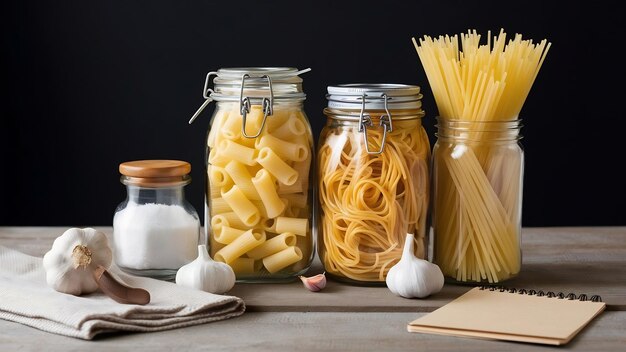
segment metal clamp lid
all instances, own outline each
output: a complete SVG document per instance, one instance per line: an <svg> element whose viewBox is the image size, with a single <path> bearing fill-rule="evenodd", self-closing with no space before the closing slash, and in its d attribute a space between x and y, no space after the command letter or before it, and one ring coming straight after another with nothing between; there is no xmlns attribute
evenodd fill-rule
<svg viewBox="0 0 626 352"><path fill-rule="evenodd" d="M393 132L393 118L390 109L399 113L394 116L398 119L410 119L421 115L414 112L410 114L398 112L398 110L421 110L421 95L419 86L399 84L347 84L328 87L328 107L327 111L332 111L333 117L341 120L358 121L358 132L363 134L367 154L377 155L383 153L386 143L387 132ZM379 112L384 111L379 117L379 126L383 128L383 133L380 148L376 151L370 150L368 136L368 127L375 126L371 115L373 111ZM333 111L342 111L336 115Z"/></svg>
<svg viewBox="0 0 626 352"><path fill-rule="evenodd" d="M368 84L360 83L358 84L346 84L334 86L329 86L327 89L328 108L335 109L356 109L362 104L361 97L365 95L368 99L365 108L367 110L383 110L386 104L388 108L397 109L421 109L421 97L420 86L400 84ZM384 94L387 98L383 99Z"/></svg>
<svg viewBox="0 0 626 352"><path fill-rule="evenodd" d="M206 76L202 95L205 100L189 121L190 125L212 101L240 101L240 110L249 113L251 105L257 104L262 105L265 114L264 123L266 117L272 115L275 100L287 101L292 100L304 100L306 96L302 91L301 86L302 80L299 75L310 71L310 68L302 70L286 67L252 67L248 68L224 68L210 72ZM213 80L214 88L209 87L211 76L216 76ZM247 138L256 138L247 135L244 127L243 132ZM244 94L245 89L249 94Z"/></svg>

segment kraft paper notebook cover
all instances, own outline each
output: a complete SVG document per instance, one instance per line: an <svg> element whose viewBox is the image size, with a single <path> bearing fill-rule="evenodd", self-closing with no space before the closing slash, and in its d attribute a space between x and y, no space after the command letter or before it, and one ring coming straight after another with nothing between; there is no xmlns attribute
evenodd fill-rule
<svg viewBox="0 0 626 352"><path fill-rule="evenodd" d="M551 292L546 295L541 292L500 288L489 288L477 287L435 311L409 323L408 331L458 336L505 340L556 345L566 344L586 325L601 312L605 309L605 305L597 295L588 299L585 295L555 295Z"/></svg>

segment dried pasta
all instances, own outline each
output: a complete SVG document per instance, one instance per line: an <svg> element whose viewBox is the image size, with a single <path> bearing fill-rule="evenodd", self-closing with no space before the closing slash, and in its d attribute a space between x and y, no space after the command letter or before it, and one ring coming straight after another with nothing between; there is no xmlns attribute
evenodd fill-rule
<svg viewBox="0 0 626 352"><path fill-rule="evenodd" d="M232 211L230 206L229 205L221 196L221 191L220 189L216 187L219 191L212 200L212 208L215 212L220 214Z"/></svg>
<svg viewBox="0 0 626 352"><path fill-rule="evenodd" d="M220 152L224 158L233 159L241 162L249 166L255 165L255 162L257 151L254 149L227 139L225 139L220 142L219 147Z"/></svg>
<svg viewBox="0 0 626 352"><path fill-rule="evenodd" d="M298 262L303 258L302 252L299 248L294 246L290 246L284 250L263 258L262 261L265 268L271 273L275 273L288 266Z"/></svg>
<svg viewBox="0 0 626 352"><path fill-rule="evenodd" d="M281 217L277 217L275 223L275 228L276 232L281 233L288 232L293 233L300 236L306 236L308 227L308 219L297 218Z"/></svg>
<svg viewBox="0 0 626 352"><path fill-rule="evenodd" d="M261 259L276 253L287 248L296 244L296 236L292 233L283 233L268 240L261 245L248 252L247 256L254 259Z"/></svg>
<svg viewBox="0 0 626 352"><path fill-rule="evenodd" d="M281 158L294 161L303 161L309 156L309 150L306 145L285 141L276 137L271 134L267 134L257 139L254 146L258 149L261 149L265 147L270 148L274 153L278 154Z"/></svg>
<svg viewBox="0 0 626 352"><path fill-rule="evenodd" d="M305 135L306 131L306 126L301 120L297 119L288 119L284 124L279 127L272 133L274 137L284 140L288 141L297 140L299 136Z"/></svg>
<svg viewBox="0 0 626 352"><path fill-rule="evenodd" d="M459 37L455 35L436 38L426 36L418 41L412 39L427 76L442 118L465 123L468 131L460 144L443 143L433 161L436 171L434 180L436 187L434 202L435 258L445 275L460 281L478 281L499 282L518 273L521 265L520 248L521 213L520 208L522 159L514 153L495 152L484 142L494 134L493 129L485 128L484 123L496 121L516 121L550 46L546 39L536 44L518 34L507 43L504 30L492 39L488 32L486 45L480 45L481 36L474 31L469 31Z"/></svg>
<svg viewBox="0 0 626 352"><path fill-rule="evenodd" d="M255 260L251 258L250 258L241 257L234 260L230 263L229 264L235 273L236 274L242 275L249 274L253 274L255 270L254 269Z"/></svg>
<svg viewBox="0 0 626 352"><path fill-rule="evenodd" d="M260 221L260 214L259 210L245 195L239 188L239 187L235 185L229 188L231 189L222 188L221 194L222 198L235 213L239 217L242 222L248 226L254 226Z"/></svg>
<svg viewBox="0 0 626 352"><path fill-rule="evenodd" d="M223 187L228 185L232 183L232 180L228 173L227 173L225 169L219 167L215 167L211 169L209 176L209 177L212 183L218 187Z"/></svg>
<svg viewBox="0 0 626 352"><path fill-rule="evenodd" d="M264 128L258 138L246 138L241 132L243 121L237 104L225 105L215 113L212 128L207 139L209 148L207 174L208 185L207 194L208 214L210 226L209 240L211 254L216 260L225 262L232 266L238 279L251 279L277 275L284 277L293 275L307 269L312 258L311 209L308 203L311 196L309 182L312 157L312 135L306 119L297 106L289 107L275 106L273 115L268 117ZM258 106L252 106L246 122L246 134L253 135L262 126L263 112ZM282 231L276 230L279 218L292 219L282 223Z"/></svg>
<svg viewBox="0 0 626 352"><path fill-rule="evenodd" d="M321 258L327 272L359 281L384 281L388 271L400 258L405 237L408 232L416 234L416 254L423 259L425 255L425 229L428 200L428 165L430 147L427 136L422 127L419 119L393 121L394 130L387 134L385 149L380 155L367 154L363 137L356 126L331 128L326 128L321 139L324 143L320 147L318 157L319 196L321 208L321 231L323 238L320 248ZM371 147L378 151L382 138L382 131L372 129L367 132Z"/></svg>
<svg viewBox="0 0 626 352"><path fill-rule="evenodd" d="M215 240L216 241L222 244L230 244L244 233L246 231L235 228L229 226L225 226L222 224L218 224L220 225L215 224L213 228Z"/></svg>
<svg viewBox="0 0 626 352"><path fill-rule="evenodd" d="M228 226L239 229L244 229L247 227L235 213L231 211L222 212L217 215L214 215L211 219L211 226L214 227L216 226L215 223L218 223L225 226Z"/></svg>
<svg viewBox="0 0 626 352"><path fill-rule="evenodd" d="M275 218L284 212L284 211L289 202L284 202L278 195L276 188L276 183L271 176L265 169L260 169L252 180L252 182L257 191L266 210L268 218Z"/></svg>
<svg viewBox="0 0 626 352"><path fill-rule="evenodd" d="M293 169L290 165L279 157L277 153L268 147L263 147L260 151L257 161L276 178L282 183L286 185L294 185L298 181L299 175L297 171ZM299 191L302 190L300 186Z"/></svg>
<svg viewBox="0 0 626 352"><path fill-rule="evenodd" d="M224 262L228 264L240 257L249 251L263 244L266 240L266 233L262 230L255 230L251 229L251 230L246 231L232 242L216 252L214 256L216 260Z"/></svg>
<svg viewBox="0 0 626 352"><path fill-rule="evenodd" d="M252 177L247 167L243 163L233 160L227 164L223 170L226 174L226 178L232 180L242 191L247 198L251 200L261 200L260 196L252 183ZM222 169L214 165L210 170L218 169ZM212 185L217 186L222 186L219 184L214 182Z"/></svg>

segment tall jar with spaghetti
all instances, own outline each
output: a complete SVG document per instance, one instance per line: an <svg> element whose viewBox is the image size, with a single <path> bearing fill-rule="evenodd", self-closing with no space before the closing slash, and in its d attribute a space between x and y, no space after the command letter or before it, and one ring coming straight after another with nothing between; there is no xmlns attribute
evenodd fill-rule
<svg viewBox="0 0 626 352"><path fill-rule="evenodd" d="M520 243L521 239L521 213L523 166L524 153L518 141L521 137L519 133L521 125L520 120L478 122L438 118L438 139L433 150L433 194L434 200L433 219L435 238L434 258L448 279L461 282L476 281L498 282L513 277L520 271L521 261Z"/></svg>
<svg viewBox="0 0 626 352"><path fill-rule="evenodd" d="M507 43L504 31L492 39L488 32L486 44L480 44L481 36L473 30L459 36L425 37L414 43L428 78L439 110L437 142L433 151L433 203L434 259L449 282L494 284L516 277L521 269L521 210L524 155L519 143L521 122L518 115L536 77L550 45L546 40L534 43L518 34Z"/></svg>
<svg viewBox="0 0 626 352"><path fill-rule="evenodd" d="M429 199L429 170L430 145L421 121L424 113L421 107L421 95L419 86L395 84L350 84L328 87L328 106L324 111L328 121L321 133L318 150L318 188L320 210L319 233L320 239L318 246L321 259L327 274L338 280L361 284L383 284L389 269L399 261L407 233L413 233L416 239L415 254L421 258L425 257L427 210Z"/></svg>
<svg viewBox="0 0 626 352"><path fill-rule="evenodd" d="M233 268L238 281L255 282L288 281L305 272L310 265L314 254L314 242L312 228L313 195L311 165L314 154L311 128L303 109L304 94L302 90L302 79L298 76L310 70L299 71L294 68L224 68L207 75L203 93L206 100L191 121L212 101L217 101L207 138L207 149L205 227L211 256L218 261L225 262ZM212 76L214 88L209 88Z"/></svg>

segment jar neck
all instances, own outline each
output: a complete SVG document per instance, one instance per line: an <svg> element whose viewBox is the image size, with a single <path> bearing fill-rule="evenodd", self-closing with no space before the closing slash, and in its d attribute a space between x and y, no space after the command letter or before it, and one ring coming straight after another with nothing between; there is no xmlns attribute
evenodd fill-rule
<svg viewBox="0 0 626 352"><path fill-rule="evenodd" d="M331 116L327 116L326 126L329 128L342 127L358 128L360 123L360 119L352 119L336 118ZM414 116L415 117L410 118L394 120L392 121L394 130L399 130L409 128L418 128L422 126L422 118ZM372 114L372 128L380 127L380 118Z"/></svg>
<svg viewBox="0 0 626 352"><path fill-rule="evenodd" d="M276 99L273 103L273 109L289 108L293 109L294 108L302 108L304 100L298 99ZM239 108L240 104L239 101L225 100L221 101L216 101L216 105L218 108L226 108L231 109L235 107Z"/></svg>
<svg viewBox="0 0 626 352"><path fill-rule="evenodd" d="M324 113L327 117L327 124L331 125L343 124L347 125L354 124L358 125L362 120L362 116L371 118L371 119L374 124L378 124L383 116L387 117L387 111L383 110L365 110L362 115L360 110L348 109L341 109L325 108ZM389 114L393 123L404 121L416 121L421 124L421 120L425 114L423 110L419 109L395 110L389 109Z"/></svg>
<svg viewBox="0 0 626 352"><path fill-rule="evenodd" d="M184 191L184 185L159 188L149 188L132 185L127 185L128 203L144 204L148 204L152 203L170 205L182 205L185 200Z"/></svg>
<svg viewBox="0 0 626 352"><path fill-rule="evenodd" d="M436 126L438 130L436 134L438 140L449 141L484 142L495 143L515 143L522 138L520 131L523 126L521 119L506 121L469 121L453 119L449 119L438 117Z"/></svg>
<svg viewBox="0 0 626 352"><path fill-rule="evenodd" d="M216 101L234 101L238 103L243 100L247 100L253 104L262 104L264 99L269 99L272 105L276 104L281 100L304 100L306 96L303 92L302 85L303 80L298 75L302 73L308 72L308 70L299 71L295 68L281 67L248 67L246 68L224 68L214 72L215 78L213 81L214 87L210 97Z"/></svg>

